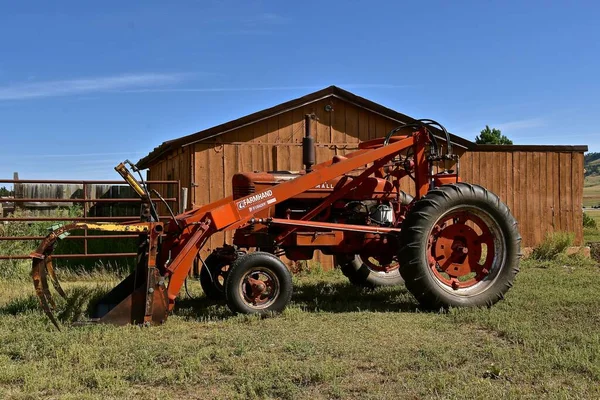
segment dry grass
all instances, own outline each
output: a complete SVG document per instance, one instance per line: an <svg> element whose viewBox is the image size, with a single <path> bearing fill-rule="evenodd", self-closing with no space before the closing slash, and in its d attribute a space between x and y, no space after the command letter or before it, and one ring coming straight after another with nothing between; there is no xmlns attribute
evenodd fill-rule
<svg viewBox="0 0 600 400"><path fill-rule="evenodd" d="M364 291L350 286L339 272L308 274L296 279L296 290L292 305L283 315L265 319L231 315L224 305L212 303L201 297L196 300L181 300L175 313L164 326L149 328L100 326L66 327L57 333L37 308L31 287L23 282L0 282L0 392L4 398L60 398L87 399L134 398L156 399L183 398L201 399L214 398L350 399L445 398L600 398L600 296L600 269L577 258L564 258L544 265L528 260L506 300L489 309L454 310L443 314L422 312L403 287ZM71 299L82 289L108 285L89 281L67 283ZM190 286L194 295L201 295L195 282Z"/></svg>

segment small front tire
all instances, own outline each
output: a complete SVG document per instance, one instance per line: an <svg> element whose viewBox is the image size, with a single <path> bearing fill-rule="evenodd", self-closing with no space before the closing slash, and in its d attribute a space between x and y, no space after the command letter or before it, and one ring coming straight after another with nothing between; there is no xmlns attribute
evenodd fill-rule
<svg viewBox="0 0 600 400"><path fill-rule="evenodd" d="M254 314L278 313L284 310L291 298L293 290L292 285L292 274L281 260L272 254L263 252L256 252L240 256L231 266L225 284L225 294L228 307L235 313Z"/></svg>

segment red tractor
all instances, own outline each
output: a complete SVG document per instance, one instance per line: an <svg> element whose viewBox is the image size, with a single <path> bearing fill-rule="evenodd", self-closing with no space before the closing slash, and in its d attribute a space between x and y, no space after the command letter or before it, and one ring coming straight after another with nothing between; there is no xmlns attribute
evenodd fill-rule
<svg viewBox="0 0 600 400"><path fill-rule="evenodd" d="M316 164L311 127L314 116L306 115L306 132L303 144L304 171L239 173L233 176L233 196L173 217L168 223L160 222L145 184L135 179L122 163L116 169L143 199L141 222L133 224L98 224L78 223L64 226L51 233L32 256L34 284L44 309L55 323L47 281L48 274L60 293L64 294L52 270L51 252L60 237L82 227L108 231L134 231L140 234L138 265L135 271L96 305L93 321L112 323L159 323L165 320L195 260L201 262L200 282L208 298L225 298L233 312L252 313L279 312L289 303L292 293L291 273L279 257L284 256L290 260L311 260L315 250L334 256L344 273L353 284L371 287L400 284L401 280L424 308L435 309L459 306L489 306L500 300L511 286L518 271L520 252L520 238L515 220L508 208L496 195L479 186L460 182L458 157L453 154L449 135L441 125L431 120L400 126L383 138L363 142L355 152ZM219 231L234 231L233 242L215 250L204 260L198 257L199 251L211 235ZM414 180L415 198L399 189L402 178ZM446 134L445 153L441 148L434 132Z"/></svg>

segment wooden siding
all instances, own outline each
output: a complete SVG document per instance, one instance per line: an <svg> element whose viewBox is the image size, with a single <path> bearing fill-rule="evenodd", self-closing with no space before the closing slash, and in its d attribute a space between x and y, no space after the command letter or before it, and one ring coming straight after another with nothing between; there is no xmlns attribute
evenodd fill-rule
<svg viewBox="0 0 600 400"><path fill-rule="evenodd" d="M188 147L184 147L170 154L165 158L156 163L148 170L147 180L179 180L181 188L187 188L191 192L192 172L192 167L194 164L192 151ZM169 191L174 190L173 185L162 184L164 185L155 185L155 188L165 197L180 197L180 193L172 193ZM163 204L158 203L158 208L159 214L166 214ZM185 211L179 209L178 204L172 205L175 214ZM192 203L190 198L192 194L188 193L188 202L186 209L190 208Z"/></svg>
<svg viewBox="0 0 600 400"><path fill-rule="evenodd" d="M304 118L305 114L315 113L318 119L313 126L313 133L316 139L316 154L317 162L325 161L336 155L344 155L357 149L359 142L382 136L398 125L398 122L337 99L326 99L269 118L186 147L192 147L195 161L193 174L195 186L190 199L192 206L200 206L220 199L231 194L231 177L238 171L300 170L303 168L302 159L302 140L305 131ZM232 233L214 235L203 249L206 255L215 248L223 245L224 240L231 244ZM330 268L333 262L332 257L323 255L317 250L314 260L321 263L324 268ZM402 182L402 189L410 193L414 193L414 185L407 179ZM333 106L333 111L329 112L325 111L325 105ZM163 175L165 167L158 167Z"/></svg>
<svg viewBox="0 0 600 400"><path fill-rule="evenodd" d="M523 247L534 247L544 239L547 233L559 231L575 232L575 245L583 245L582 217L583 179L583 153L575 152L497 151L470 151L461 158L461 176L463 181L482 185L496 194L508 205L519 224Z"/></svg>
<svg viewBox="0 0 600 400"><path fill-rule="evenodd" d="M198 142L184 145L151 165L148 178L156 180L181 179L181 187L189 187L188 207L201 206L220 199L231 194L231 178L237 171L302 170L302 138L304 134L304 115L314 112L319 120L313 124L313 133L316 139L317 162L325 161L337 154L342 155L357 149L359 142L383 136L398 125L398 121L337 98L325 98ZM503 147L497 150L464 152L463 148L454 148L461 156L461 177L463 181L479 184L498 194L508 205L519 222L524 246L534 246L542 240L547 232L570 231L576 233L576 244L582 244L583 151L559 152L548 149L537 151L528 148L515 151ZM225 242L231 243L231 233L214 235L202 250L204 256ZM314 259L327 268L332 267L332 257L323 255L316 251ZM414 195L414 185L409 178L401 183L401 189ZM334 111L326 112L325 105L331 106ZM166 187L160 190L166 194Z"/></svg>

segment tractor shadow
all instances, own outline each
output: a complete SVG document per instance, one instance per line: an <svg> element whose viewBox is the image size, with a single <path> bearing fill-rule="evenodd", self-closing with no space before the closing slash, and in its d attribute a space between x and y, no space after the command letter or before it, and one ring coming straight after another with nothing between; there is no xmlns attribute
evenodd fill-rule
<svg viewBox="0 0 600 400"><path fill-rule="evenodd" d="M290 306L299 308L307 312L321 312L344 313L361 311L384 312L422 312L417 302L403 285L394 287L386 287L374 289L367 289L356 287L348 283L340 282L333 283L327 282L303 283L295 286ZM212 320L228 318L234 315L223 301L210 300L202 295L196 298L181 298L176 303L174 313L185 318L204 320Z"/></svg>

